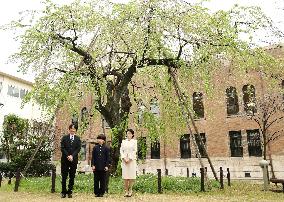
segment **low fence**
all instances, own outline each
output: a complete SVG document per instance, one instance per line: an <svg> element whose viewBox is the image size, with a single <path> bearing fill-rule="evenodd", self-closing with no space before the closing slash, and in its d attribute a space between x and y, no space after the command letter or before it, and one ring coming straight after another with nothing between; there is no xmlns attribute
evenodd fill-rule
<svg viewBox="0 0 284 202"><path fill-rule="evenodd" d="M219 174L220 189L224 189L224 176L227 180L228 186L231 186L230 171L228 167L226 170L226 175L224 175L224 172L222 167L220 167ZM19 169L18 169L16 173L11 173L8 178L8 184L11 184L11 180L14 176L15 178L15 185L14 190L16 193L19 189L21 177L21 173ZM208 179L207 174L207 168L200 168L200 191L202 192L206 191L205 188L205 181ZM162 187L162 169L158 169L156 170L157 178L157 187L158 193L162 193L163 192ZM53 168L50 173L51 173L51 193L55 193L56 174L56 170L57 169ZM187 169L187 177L197 177L195 173L190 176L189 169ZM3 176L1 172L0 174L0 188L3 180ZM165 172L166 177L169 173L169 171L167 168ZM144 169L142 170L143 174L147 174L146 170Z"/></svg>

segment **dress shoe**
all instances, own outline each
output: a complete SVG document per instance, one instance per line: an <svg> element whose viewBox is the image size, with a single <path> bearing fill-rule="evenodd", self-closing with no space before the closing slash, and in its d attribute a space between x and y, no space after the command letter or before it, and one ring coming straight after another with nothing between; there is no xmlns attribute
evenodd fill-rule
<svg viewBox="0 0 284 202"><path fill-rule="evenodd" d="M66 198L66 194L65 193L61 193L61 198Z"/></svg>
<svg viewBox="0 0 284 202"><path fill-rule="evenodd" d="M69 193L68 196L68 198L72 198L72 194Z"/></svg>

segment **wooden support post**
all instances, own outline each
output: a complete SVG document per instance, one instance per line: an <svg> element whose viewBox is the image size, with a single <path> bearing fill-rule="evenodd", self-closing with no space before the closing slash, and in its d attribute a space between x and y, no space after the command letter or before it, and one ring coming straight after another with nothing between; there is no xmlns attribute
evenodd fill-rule
<svg viewBox="0 0 284 202"><path fill-rule="evenodd" d="M165 169L165 175L168 176L168 169Z"/></svg>
<svg viewBox="0 0 284 202"><path fill-rule="evenodd" d="M228 186L231 186L230 171L229 168L227 168L227 176Z"/></svg>
<svg viewBox="0 0 284 202"><path fill-rule="evenodd" d="M189 178L189 168L187 168L187 178Z"/></svg>
<svg viewBox="0 0 284 202"><path fill-rule="evenodd" d="M201 191L204 192L205 190L205 181L204 168L200 168L201 178Z"/></svg>
<svg viewBox="0 0 284 202"><path fill-rule="evenodd" d="M8 183L10 186L13 175L12 171L9 172L9 176L8 179L9 177Z"/></svg>
<svg viewBox="0 0 284 202"><path fill-rule="evenodd" d="M1 188L2 180L2 173L0 171L0 186Z"/></svg>
<svg viewBox="0 0 284 202"><path fill-rule="evenodd" d="M220 189L224 189L223 175L223 170L221 166L220 168Z"/></svg>
<svg viewBox="0 0 284 202"><path fill-rule="evenodd" d="M51 193L55 193L55 188L56 174L56 168L53 168L51 174Z"/></svg>
<svg viewBox="0 0 284 202"><path fill-rule="evenodd" d="M157 169L158 175L158 193L162 193L161 182L161 169Z"/></svg>
<svg viewBox="0 0 284 202"><path fill-rule="evenodd" d="M16 179L15 183L14 192L18 192L18 190L20 183L20 178L21 178L20 174L20 170L18 167L16 174Z"/></svg>
<svg viewBox="0 0 284 202"><path fill-rule="evenodd" d="M183 111L185 121L190 134L196 134L198 139L200 140L200 146L199 144L198 146L195 138L194 135L191 135L194 145L197 150L197 156L199 161L202 168L204 168L204 164L203 164L201 156L198 148L201 146L201 147L204 152L205 156L207 159L215 179L218 181L217 173L215 171L214 167L205 147L203 141L201 141L201 137L196 124L194 120L194 117L190 110L189 111L190 108L187 103L186 100L186 99L178 84L176 76L176 71L174 71L172 67L168 66L168 72L172 79L172 80L177 97L178 95L179 103L180 107L181 105L182 113ZM192 124L194 131L192 131L191 126Z"/></svg>

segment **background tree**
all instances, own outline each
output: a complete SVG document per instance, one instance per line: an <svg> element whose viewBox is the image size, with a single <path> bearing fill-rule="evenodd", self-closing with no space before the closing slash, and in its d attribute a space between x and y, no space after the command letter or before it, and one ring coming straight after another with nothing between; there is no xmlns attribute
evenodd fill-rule
<svg viewBox="0 0 284 202"><path fill-rule="evenodd" d="M272 142L277 140L279 137L283 136L284 128L283 130L284 118L284 105L282 93L278 92L277 94L266 94L259 98L254 102L252 102L251 107L254 108L250 111L249 116L250 119L255 121L258 125L261 138L256 137L247 144L258 145L260 140L263 150L262 155L265 160L267 159L267 150ZM272 173L274 177L274 174L272 162L270 162L272 169ZM270 157L270 161L272 161L271 156Z"/></svg>
<svg viewBox="0 0 284 202"><path fill-rule="evenodd" d="M33 11L29 15L30 19L24 18L12 23L13 27L25 29L25 33L19 37L21 44L19 52L13 55L12 59L20 62L20 67L24 72L31 68L37 76L34 90L30 93L27 100L34 99L53 114L59 106L68 106L71 112L77 108L81 98L77 96L81 90L91 92L95 100L92 112L99 112L104 118L112 130L113 162L113 168L116 169L119 158L119 148L127 126L130 109L132 105L130 87L136 75L152 77L158 88L167 85L168 79L167 68L179 69L180 80L198 79L203 81L203 85L208 89L210 85L210 77L213 70L220 67L219 55L235 62L233 68L242 70L264 67L269 70L276 62L261 50L253 47L253 34L255 30L270 27L271 21L264 16L259 9L235 7L228 12L220 11L213 13L199 4L191 4L181 0L153 0L149 1L131 1L126 4L114 4L107 1L75 1L71 4L60 6L45 0L45 8L36 19ZM177 97L171 96L172 101L167 98L161 106L161 113L168 114L168 118L163 120L169 120L170 114L166 112L170 105L176 106ZM244 34L249 37L247 43L239 38L239 34ZM161 96L170 94L161 89ZM186 90L186 81L182 87ZM176 114L182 114L178 108ZM165 89L172 90L171 86Z"/></svg>
<svg viewBox="0 0 284 202"><path fill-rule="evenodd" d="M1 139L1 146L9 163L14 166L12 166L9 171L15 172L18 168L22 171L24 171L23 174L27 174L35 176L48 175L52 166L50 162L53 150L52 145L54 138L54 131L50 128L48 124L43 123L35 121L29 121L12 114L5 116L3 127L3 136ZM33 160L27 168L27 163L34 154ZM34 152L37 148L40 142L40 148L39 146L38 151L35 155ZM1 169L7 167L3 164L0 168Z"/></svg>

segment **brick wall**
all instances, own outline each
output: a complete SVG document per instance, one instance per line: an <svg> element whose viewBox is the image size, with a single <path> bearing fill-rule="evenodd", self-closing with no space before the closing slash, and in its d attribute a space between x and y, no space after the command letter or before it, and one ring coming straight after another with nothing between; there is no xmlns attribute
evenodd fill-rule
<svg viewBox="0 0 284 202"><path fill-rule="evenodd" d="M243 74L234 73L228 69L227 65L213 76L213 89L210 94L206 94L204 89L197 89L203 92L204 100L205 117L195 121L200 133L206 133L206 146L209 156L211 157L216 169L220 167L229 167L232 171L232 178L243 178L245 172L250 172L252 177L261 177L260 168L257 164L262 157L249 157L246 130L253 129L258 129L258 125L253 121L248 119L244 112L243 97L242 89L245 84L252 84L255 88L256 97L263 95L267 90L268 83L261 76L258 72L241 73ZM139 172L146 168L150 172L155 172L155 169L167 167L172 175L184 175L186 172L186 168L190 168L190 173L199 171L200 166L194 150L193 144L191 140L191 150L192 158L188 159L180 159L180 144L179 139L181 135L189 133L187 128L181 128L173 134L169 134L167 142L160 141L160 149L161 159L156 160L150 159L150 143L147 139L148 148L147 153L147 160L139 165ZM81 139L87 143L87 164L91 158L90 154L97 135L103 132L101 117L97 115L89 118L90 125L87 131L86 130ZM71 117L66 109L61 109L58 114L56 120L56 132L57 130L54 160L59 160L60 156L60 150L58 146L62 135L67 133L68 126L71 122ZM283 176L281 169L281 162L284 163L284 135L270 145L274 161L275 169L279 175ZM226 89L230 86L235 87L237 91L240 111L238 115L228 116L226 110ZM241 131L243 148L243 157L231 157L229 131ZM86 106L89 111L94 101L91 96L87 96L82 100L81 107ZM135 127L134 120L134 113L130 113L130 127L138 131ZM147 136L147 132L143 130L139 130L136 135L140 135ZM197 90L189 85L188 90L190 95ZM283 51L269 49L274 54L283 54ZM158 95L152 87L149 95ZM110 140L109 129L105 129L108 140ZM135 112L137 109L135 103L130 111ZM282 125L276 125L273 130L279 129Z"/></svg>

